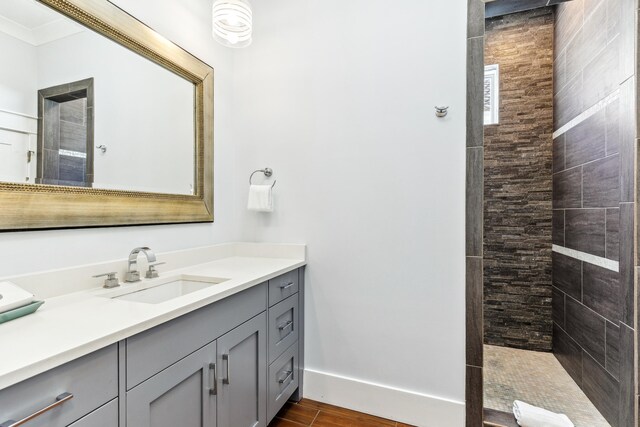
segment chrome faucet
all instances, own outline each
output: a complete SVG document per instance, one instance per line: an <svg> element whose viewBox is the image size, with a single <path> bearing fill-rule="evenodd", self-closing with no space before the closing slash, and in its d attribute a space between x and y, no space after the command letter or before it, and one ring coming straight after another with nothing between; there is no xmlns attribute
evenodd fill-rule
<svg viewBox="0 0 640 427"><path fill-rule="evenodd" d="M156 261L156 257L154 253L150 248L146 247L139 247L132 250L129 256L128 262L128 266L125 278L125 281L130 283L140 281L140 273L137 268L137 259L139 254L143 253L147 259L148 263L153 263Z"/></svg>

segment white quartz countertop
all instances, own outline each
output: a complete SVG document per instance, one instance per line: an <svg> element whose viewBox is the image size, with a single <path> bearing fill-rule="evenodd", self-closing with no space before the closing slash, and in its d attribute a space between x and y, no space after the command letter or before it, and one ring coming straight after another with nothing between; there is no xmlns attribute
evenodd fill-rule
<svg viewBox="0 0 640 427"><path fill-rule="evenodd" d="M183 274L211 278L223 278L228 280L195 292L157 304L151 304L108 298L116 291L94 288L46 299L44 304L36 313L0 325L0 341L2 348L0 359L0 390L7 387L158 325L261 283L306 264L304 256L292 258L273 258L258 256L242 256L234 255L209 262L169 271L161 271L161 278ZM137 284L124 284L115 290L120 293L123 288L146 286L152 283L150 279Z"/></svg>

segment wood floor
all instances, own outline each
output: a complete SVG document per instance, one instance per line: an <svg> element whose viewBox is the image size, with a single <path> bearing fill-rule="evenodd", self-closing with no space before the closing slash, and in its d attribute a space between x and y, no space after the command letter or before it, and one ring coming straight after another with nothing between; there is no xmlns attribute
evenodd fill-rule
<svg viewBox="0 0 640 427"><path fill-rule="evenodd" d="M303 426L326 427L380 427L384 426L395 427L411 427L409 425L381 418L322 403L306 399L304 399L297 403L288 402L269 425L269 427L298 427Z"/></svg>

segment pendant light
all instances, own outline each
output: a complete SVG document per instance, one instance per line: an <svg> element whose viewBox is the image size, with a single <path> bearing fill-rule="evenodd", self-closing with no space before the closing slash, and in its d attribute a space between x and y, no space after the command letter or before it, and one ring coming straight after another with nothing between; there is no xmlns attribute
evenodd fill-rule
<svg viewBox="0 0 640 427"><path fill-rule="evenodd" d="M252 12L250 4L248 0L215 0L213 4L212 17L213 15L213 36L216 41L225 46L233 48L240 48L249 46L252 41Z"/></svg>

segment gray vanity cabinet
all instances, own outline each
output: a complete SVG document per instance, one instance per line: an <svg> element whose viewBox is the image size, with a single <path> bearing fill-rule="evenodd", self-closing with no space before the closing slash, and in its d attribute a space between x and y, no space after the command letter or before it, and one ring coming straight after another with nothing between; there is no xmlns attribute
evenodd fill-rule
<svg viewBox="0 0 640 427"><path fill-rule="evenodd" d="M298 400L302 396L304 337L303 313L304 305L304 268L287 273L167 322L0 391L0 427L28 418L27 426L35 427L265 427L290 398Z"/></svg>
<svg viewBox="0 0 640 427"><path fill-rule="evenodd" d="M127 426L136 427L214 427L216 420L216 374L215 370L216 348L216 342L214 341L164 370L127 392Z"/></svg>
<svg viewBox="0 0 640 427"><path fill-rule="evenodd" d="M266 427L266 371L267 363L266 326L267 320L264 312L158 373L127 392L127 427L212 427L216 426L241 427Z"/></svg>
<svg viewBox="0 0 640 427"><path fill-rule="evenodd" d="M126 339L126 378L127 390L131 389L169 366L173 364L259 314L265 311L267 298L267 284L263 283L160 325Z"/></svg>
<svg viewBox="0 0 640 427"><path fill-rule="evenodd" d="M266 314L262 313L226 334L218 339L218 354L217 363L219 367L218 410L218 426L249 427L266 427L266 376L267 360L266 329L267 321Z"/></svg>

